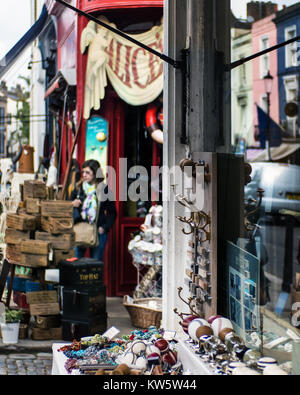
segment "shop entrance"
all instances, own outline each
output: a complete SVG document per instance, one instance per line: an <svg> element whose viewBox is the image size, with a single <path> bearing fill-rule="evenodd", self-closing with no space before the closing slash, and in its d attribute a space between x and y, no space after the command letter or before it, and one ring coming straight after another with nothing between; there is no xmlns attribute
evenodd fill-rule
<svg viewBox="0 0 300 395"><path fill-rule="evenodd" d="M132 257L128 251L128 244L135 232L138 232L140 225L144 222L145 216L151 206L151 166L160 166L162 157L162 146L155 142L147 131L145 121L147 106L131 106L124 102L111 90L107 95L99 114L108 121L109 129L108 154L107 164L115 169L116 181L116 201L117 217L116 222L110 234L104 260L105 264L104 275L108 296L122 296L133 292L137 283L137 271L132 262ZM137 179L143 184L144 190L136 189L136 194L142 197L136 201L131 199L130 189L134 191ZM143 170L143 174L138 173L140 166ZM114 182L114 179L107 182Z"/></svg>

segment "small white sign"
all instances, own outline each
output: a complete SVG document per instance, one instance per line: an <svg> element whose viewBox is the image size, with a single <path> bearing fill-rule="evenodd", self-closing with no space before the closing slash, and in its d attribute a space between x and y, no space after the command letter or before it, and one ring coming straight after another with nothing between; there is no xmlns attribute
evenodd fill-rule
<svg viewBox="0 0 300 395"><path fill-rule="evenodd" d="M176 335L176 331L164 331L163 338L168 341L170 341L174 339L175 339Z"/></svg>
<svg viewBox="0 0 300 395"><path fill-rule="evenodd" d="M101 335L106 337L110 340L112 340L115 336L119 334L121 332L115 327L113 326L111 327L104 333Z"/></svg>

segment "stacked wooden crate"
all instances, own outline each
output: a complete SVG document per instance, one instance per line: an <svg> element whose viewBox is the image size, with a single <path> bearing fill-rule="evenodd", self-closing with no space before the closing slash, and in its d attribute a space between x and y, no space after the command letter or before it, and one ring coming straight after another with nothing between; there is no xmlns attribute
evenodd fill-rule
<svg viewBox="0 0 300 395"><path fill-rule="evenodd" d="M32 340L53 340L62 338L62 329L60 325L60 307L58 302L58 298L57 291L46 291L28 292L26 295L28 304L29 304L30 315L35 318L34 325L32 329Z"/></svg>
<svg viewBox="0 0 300 395"><path fill-rule="evenodd" d="M6 230L5 234L6 252L6 258L12 263L21 263L21 241L29 240L31 236L31 231L34 231L36 228L36 220L34 216L29 215L22 213L8 213L6 219Z"/></svg>
<svg viewBox="0 0 300 395"><path fill-rule="evenodd" d="M53 265L57 266L60 260L73 257L75 256L74 248L75 242L75 234L73 228L74 224L73 219L73 207L71 202L67 201L41 201L41 227L42 231L36 231L34 239L50 243L52 247L53 253L52 261Z"/></svg>
<svg viewBox="0 0 300 395"><path fill-rule="evenodd" d="M44 291L47 287L43 269L57 267L59 262L75 256L74 247L75 236L73 230L73 207L71 202L63 201L49 200L49 192L45 183L39 180L27 180L21 188L22 200L19 205L18 213L7 213L5 238L6 246L6 257L10 263L31 268L39 274L41 290L32 292L26 292L26 300L29 306L31 316L35 324L31 334L34 340L61 339L60 314L60 308L57 296L57 291Z"/></svg>

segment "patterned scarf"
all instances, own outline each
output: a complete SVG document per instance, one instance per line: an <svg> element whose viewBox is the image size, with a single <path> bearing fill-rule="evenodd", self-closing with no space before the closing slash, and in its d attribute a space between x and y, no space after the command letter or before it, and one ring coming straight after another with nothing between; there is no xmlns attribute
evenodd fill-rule
<svg viewBox="0 0 300 395"><path fill-rule="evenodd" d="M83 203L81 214L82 219L86 221L86 220L91 224L95 222L97 210L97 200L96 189L96 185L91 185L87 182L83 182L82 186L86 196L86 198Z"/></svg>

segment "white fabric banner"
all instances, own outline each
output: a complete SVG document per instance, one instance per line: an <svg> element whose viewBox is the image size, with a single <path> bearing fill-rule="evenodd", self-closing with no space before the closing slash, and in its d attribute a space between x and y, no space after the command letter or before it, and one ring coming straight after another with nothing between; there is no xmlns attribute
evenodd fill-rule
<svg viewBox="0 0 300 395"><path fill-rule="evenodd" d="M161 59L117 34L99 25L92 21L90 21L82 32L81 39L81 52L84 53L88 46L88 55L86 75L86 80L84 104L84 118L88 120L92 108L96 110L100 108L101 101L105 95L105 88L107 85L107 75L118 96L130 105L142 105L150 103L159 96L163 88L163 63ZM163 52L163 25L161 24L144 33L130 36L161 53ZM108 21L104 16L99 19L115 28L117 27Z"/></svg>

